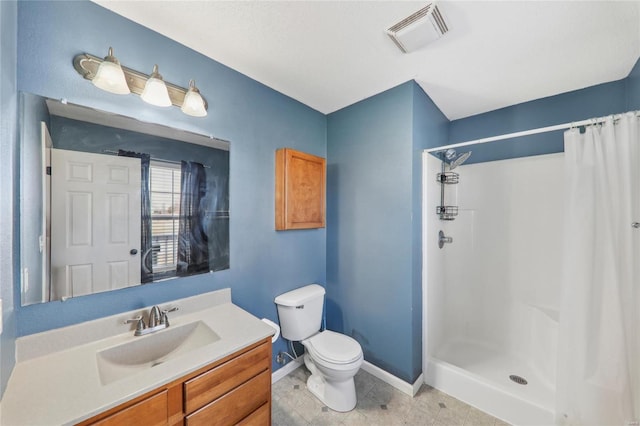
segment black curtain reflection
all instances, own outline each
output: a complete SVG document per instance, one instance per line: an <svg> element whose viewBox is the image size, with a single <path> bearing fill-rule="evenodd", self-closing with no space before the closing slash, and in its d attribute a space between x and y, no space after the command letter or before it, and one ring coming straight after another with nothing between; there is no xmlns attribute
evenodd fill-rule
<svg viewBox="0 0 640 426"><path fill-rule="evenodd" d="M209 271L209 261L208 238L204 225L204 219L206 212L202 205L202 201L206 194L207 186L205 169L201 163L181 161L181 191L178 245L177 275L181 276Z"/></svg>
<svg viewBox="0 0 640 426"><path fill-rule="evenodd" d="M140 248L141 260L141 283L148 283L153 281L152 260L151 212L150 189L150 154L131 152L133 151L118 150L118 156L137 158L141 159L141 244Z"/></svg>

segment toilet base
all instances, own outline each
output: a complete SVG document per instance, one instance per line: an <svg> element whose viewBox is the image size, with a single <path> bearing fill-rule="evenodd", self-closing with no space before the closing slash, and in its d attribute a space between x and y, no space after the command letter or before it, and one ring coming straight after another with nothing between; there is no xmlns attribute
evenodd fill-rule
<svg viewBox="0 0 640 426"><path fill-rule="evenodd" d="M318 375L311 375L307 381L307 387L311 393L329 408L335 411L342 412L347 412L353 410L357 403L354 380L352 379L342 382L328 382L322 377Z"/></svg>
<svg viewBox="0 0 640 426"><path fill-rule="evenodd" d="M335 411L342 412L348 412L355 408L357 401L355 386L353 377L346 380L338 381L327 381L318 371L317 367L307 359L308 355L305 355L305 363L312 374L307 381L307 387L310 392L329 408Z"/></svg>

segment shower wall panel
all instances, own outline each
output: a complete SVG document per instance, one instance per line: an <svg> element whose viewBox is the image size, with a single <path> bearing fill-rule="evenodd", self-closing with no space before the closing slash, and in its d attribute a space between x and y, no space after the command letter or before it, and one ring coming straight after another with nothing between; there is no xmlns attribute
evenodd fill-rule
<svg viewBox="0 0 640 426"><path fill-rule="evenodd" d="M439 221L434 208L439 202L439 184L434 180L439 167L439 161L431 156L427 164L429 176L426 183L428 208L427 219L427 300L428 354L436 357L439 348L461 341L477 343L525 359L552 382L554 373L555 333L560 295L563 215L563 153L459 166L460 182L450 194L449 202L456 202L460 209L455 221ZM437 232L441 229L454 240L442 249L437 248Z"/></svg>
<svg viewBox="0 0 640 426"><path fill-rule="evenodd" d="M470 226L463 221L452 222L452 233L459 233L469 248L457 262L461 269L468 266L472 271L466 275L474 277L455 284L460 287L459 292L472 292L474 303L468 307L473 327L469 328L465 338L490 342L510 352L526 354L530 348L530 329L533 325L531 306L557 311L559 304L561 276L563 202L563 154L546 155L468 165L460 168L460 182L458 190L458 201L462 216L471 216L473 235L467 235ZM451 310L446 311L453 317L458 316Z"/></svg>

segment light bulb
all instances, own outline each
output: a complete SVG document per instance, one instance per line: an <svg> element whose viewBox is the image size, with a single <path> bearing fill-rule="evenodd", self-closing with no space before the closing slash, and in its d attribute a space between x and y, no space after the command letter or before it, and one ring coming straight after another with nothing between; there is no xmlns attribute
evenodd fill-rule
<svg viewBox="0 0 640 426"><path fill-rule="evenodd" d="M95 76L93 77L92 82L96 87L114 94L129 94L130 90L127 84L125 76L118 60L113 55L113 49L110 47L107 55L99 66Z"/></svg>
<svg viewBox="0 0 640 426"><path fill-rule="evenodd" d="M141 98L146 102L153 105L163 107L167 107L172 105L167 88L161 76L158 72L158 66L154 65L152 73L145 85Z"/></svg>
<svg viewBox="0 0 640 426"><path fill-rule="evenodd" d="M196 117L203 117L207 115L207 112L205 107L205 103L196 86L194 80L190 80L189 89L185 95L185 97L181 109L185 114Z"/></svg>

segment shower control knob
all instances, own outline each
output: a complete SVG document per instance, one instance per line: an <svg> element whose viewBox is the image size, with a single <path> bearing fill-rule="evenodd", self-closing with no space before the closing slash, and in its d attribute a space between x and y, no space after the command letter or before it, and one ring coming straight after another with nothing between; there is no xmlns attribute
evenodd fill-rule
<svg viewBox="0 0 640 426"><path fill-rule="evenodd" d="M636 229L640 228L640 222L633 222L631 225L632 227Z"/></svg>
<svg viewBox="0 0 640 426"><path fill-rule="evenodd" d="M438 236L438 245L441 250L443 248L445 243L451 243L453 242L453 238L451 237L447 237L442 230L440 230Z"/></svg>

